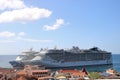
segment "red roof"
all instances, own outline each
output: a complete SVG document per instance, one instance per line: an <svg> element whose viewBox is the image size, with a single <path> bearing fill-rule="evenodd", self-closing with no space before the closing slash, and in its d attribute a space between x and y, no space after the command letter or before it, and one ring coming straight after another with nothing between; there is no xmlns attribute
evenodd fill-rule
<svg viewBox="0 0 120 80"><path fill-rule="evenodd" d="M38 79L43 79L54 78L52 76L47 76L45 77L41 77L37 79L40 80Z"/></svg>
<svg viewBox="0 0 120 80"><path fill-rule="evenodd" d="M51 70L30 70L33 72L49 72Z"/></svg>
<svg viewBox="0 0 120 80"><path fill-rule="evenodd" d="M78 72L80 73L76 73L70 74L73 76L85 76L86 75L85 72Z"/></svg>
<svg viewBox="0 0 120 80"><path fill-rule="evenodd" d="M81 71L74 69L76 70L59 70L60 73L69 73L73 76L84 76L88 74L85 68L84 67Z"/></svg>
<svg viewBox="0 0 120 80"><path fill-rule="evenodd" d="M28 80L24 77L20 77L16 80Z"/></svg>
<svg viewBox="0 0 120 80"><path fill-rule="evenodd" d="M60 73L70 73L81 72L79 70L59 70Z"/></svg>
<svg viewBox="0 0 120 80"><path fill-rule="evenodd" d="M14 72L14 69L4 68L0 68L0 72L3 74L5 74L9 73Z"/></svg>
<svg viewBox="0 0 120 80"><path fill-rule="evenodd" d="M17 75L27 75L28 73L28 72L24 70L20 70L22 71L17 72Z"/></svg>

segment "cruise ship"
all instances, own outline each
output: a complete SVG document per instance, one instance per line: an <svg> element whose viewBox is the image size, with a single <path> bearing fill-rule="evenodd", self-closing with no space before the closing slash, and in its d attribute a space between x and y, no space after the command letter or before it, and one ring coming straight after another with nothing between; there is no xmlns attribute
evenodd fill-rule
<svg viewBox="0 0 120 80"><path fill-rule="evenodd" d="M25 51L23 52L19 55L18 56L15 61L10 61L10 64L14 67L24 67L24 65L41 65L46 67L47 68L53 68L72 67L82 66L99 65L107 65L112 64L112 57L111 52L109 52L102 50L97 47L95 47L88 49L80 49L78 48L80 47L74 46L70 49L59 49L55 48L51 49L41 49L41 50L37 52L38 51L33 51L31 48L29 51Z"/></svg>

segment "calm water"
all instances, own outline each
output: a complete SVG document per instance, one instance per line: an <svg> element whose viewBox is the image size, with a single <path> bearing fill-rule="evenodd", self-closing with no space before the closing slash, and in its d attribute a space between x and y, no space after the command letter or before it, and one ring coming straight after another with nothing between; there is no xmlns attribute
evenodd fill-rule
<svg viewBox="0 0 120 80"><path fill-rule="evenodd" d="M94 66L84 67L87 68L88 71L102 71L102 72L109 68L113 68L117 70L119 73L120 71L120 54L114 54L112 55L113 59L113 65L109 65L99 66ZM12 67L9 63L9 61L14 60L16 60L14 59L18 56L16 55L0 55L0 67L12 68L10 67ZM83 67L75 67L74 68L80 69Z"/></svg>

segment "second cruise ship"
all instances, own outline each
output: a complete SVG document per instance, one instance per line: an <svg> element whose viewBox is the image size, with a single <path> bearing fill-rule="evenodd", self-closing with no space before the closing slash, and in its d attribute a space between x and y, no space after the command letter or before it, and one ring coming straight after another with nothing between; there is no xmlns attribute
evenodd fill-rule
<svg viewBox="0 0 120 80"><path fill-rule="evenodd" d="M34 51L31 48L29 51L25 51L20 54L16 59L17 60L11 61L10 60L10 64L14 67L23 67L25 65L42 65L46 67L47 68L64 67L69 67L80 66L97 65L101 65L112 64L112 57L111 52L108 52L100 49L96 47L95 47L88 49L80 49L76 46L74 46L70 49L56 49L58 48L50 49L42 49L39 51L38 52Z"/></svg>

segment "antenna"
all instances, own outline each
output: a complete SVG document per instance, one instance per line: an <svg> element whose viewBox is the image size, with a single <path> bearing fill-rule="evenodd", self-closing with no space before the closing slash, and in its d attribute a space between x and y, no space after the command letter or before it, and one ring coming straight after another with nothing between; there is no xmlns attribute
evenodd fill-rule
<svg viewBox="0 0 120 80"><path fill-rule="evenodd" d="M57 46L55 46L54 49L57 49Z"/></svg>

